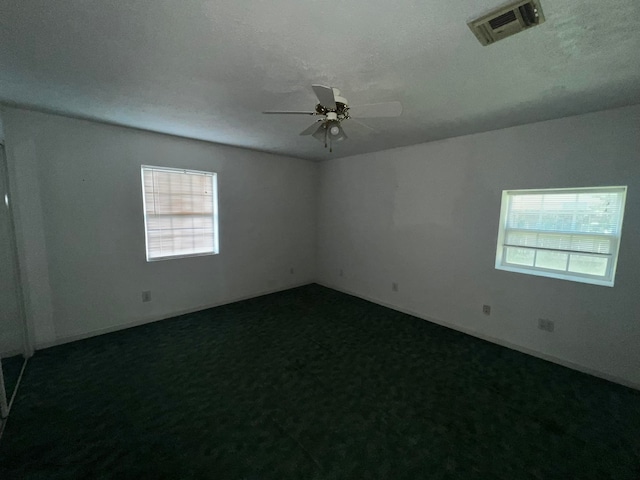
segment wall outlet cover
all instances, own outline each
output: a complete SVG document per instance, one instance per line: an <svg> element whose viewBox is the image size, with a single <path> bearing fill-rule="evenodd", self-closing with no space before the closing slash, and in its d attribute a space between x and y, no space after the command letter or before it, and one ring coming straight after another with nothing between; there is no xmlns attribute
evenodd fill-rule
<svg viewBox="0 0 640 480"><path fill-rule="evenodd" d="M544 331L551 332L553 332L555 327L555 322L551 320L540 318L538 320L538 328Z"/></svg>

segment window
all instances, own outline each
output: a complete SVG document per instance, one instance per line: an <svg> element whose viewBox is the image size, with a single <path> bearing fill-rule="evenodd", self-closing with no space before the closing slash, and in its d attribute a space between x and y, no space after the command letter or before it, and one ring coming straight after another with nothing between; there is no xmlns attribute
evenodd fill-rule
<svg viewBox="0 0 640 480"><path fill-rule="evenodd" d="M589 188L503 191L501 214L495 265L498 269L613 287L624 211L626 186Z"/></svg>
<svg viewBox="0 0 640 480"><path fill-rule="evenodd" d="M146 259L150 261L181 257L218 254L217 187L216 173L147 166L141 166L146 240Z"/></svg>

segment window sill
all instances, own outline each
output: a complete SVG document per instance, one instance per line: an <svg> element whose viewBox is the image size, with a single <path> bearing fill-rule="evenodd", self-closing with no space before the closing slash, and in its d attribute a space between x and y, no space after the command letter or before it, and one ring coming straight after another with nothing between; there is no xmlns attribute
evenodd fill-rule
<svg viewBox="0 0 640 480"><path fill-rule="evenodd" d="M175 255L152 258L152 259L147 258L146 261L149 262L154 262L168 260L177 259L181 259L195 257L211 256L218 255L220 252L209 252L205 253L189 254L179 255Z"/></svg>
<svg viewBox="0 0 640 480"><path fill-rule="evenodd" d="M557 272L525 268L509 265L504 265L500 264L495 266L496 269L511 272L557 279L602 286L613 287L614 285L614 280L592 278Z"/></svg>

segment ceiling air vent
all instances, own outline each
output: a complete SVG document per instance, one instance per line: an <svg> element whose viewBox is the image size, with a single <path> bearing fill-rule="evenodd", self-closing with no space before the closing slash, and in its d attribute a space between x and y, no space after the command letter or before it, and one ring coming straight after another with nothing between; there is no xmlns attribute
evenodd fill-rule
<svg viewBox="0 0 640 480"><path fill-rule="evenodd" d="M488 45L502 39L543 23L545 19L541 8L539 0L517 0L501 6L492 10L481 16L468 22L469 27L478 39L482 45Z"/></svg>

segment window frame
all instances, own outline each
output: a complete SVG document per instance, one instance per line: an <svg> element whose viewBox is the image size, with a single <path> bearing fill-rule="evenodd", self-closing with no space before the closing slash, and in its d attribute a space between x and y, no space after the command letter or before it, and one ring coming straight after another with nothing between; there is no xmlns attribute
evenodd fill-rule
<svg viewBox="0 0 640 480"><path fill-rule="evenodd" d="M496 247L495 269L500 270L571 281L595 285L613 287L614 285L622 233L626 200L628 186L603 186L599 187L567 188L529 189L511 189L502 191L500 217ZM563 232L555 232L546 230L526 229L508 229L506 225L512 198L516 194L529 194L534 195L584 193L610 193L618 190L622 195L618 231L610 235L597 233L585 233L569 231ZM505 245L505 237L508 232L517 232L519 231L530 233L581 235L592 237L603 237L611 240L611 253L602 255L611 258L607 263L606 275L600 276L577 272L561 271L535 266L535 255L534 259L534 266L517 265L506 262L506 252L509 245ZM569 254L567 262L571 261L571 252L580 255L580 251L553 249L517 245L515 247L534 251L536 256L538 251L555 251ZM599 255L592 252L581 252L586 255L595 256Z"/></svg>
<svg viewBox="0 0 640 480"><path fill-rule="evenodd" d="M145 245L145 257L147 262L152 262L186 258L197 257L210 256L219 254L219 228L218 205L218 195L217 172L206 171L200 170L149 165L144 164L140 166L140 173L142 193L142 199L144 223ZM149 250L148 227L146 196L144 174L145 169L151 169L157 171L164 171L172 173L179 173L211 176L212 182L212 212L213 234L213 250L210 252L206 252L185 254L169 255L159 257L149 258Z"/></svg>

